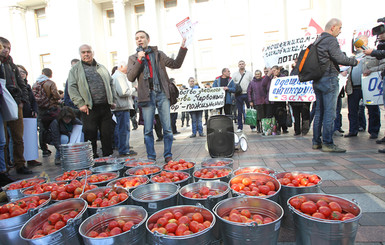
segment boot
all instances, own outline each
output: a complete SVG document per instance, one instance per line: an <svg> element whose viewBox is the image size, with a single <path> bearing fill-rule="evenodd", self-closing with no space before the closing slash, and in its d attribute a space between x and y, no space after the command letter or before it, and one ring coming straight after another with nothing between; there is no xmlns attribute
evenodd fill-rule
<svg viewBox="0 0 385 245"><path fill-rule="evenodd" d="M261 133L261 121L259 120L257 120L257 133Z"/></svg>
<svg viewBox="0 0 385 245"><path fill-rule="evenodd" d="M306 135L309 131L310 127L310 121L308 120L304 120L302 123L302 135Z"/></svg>

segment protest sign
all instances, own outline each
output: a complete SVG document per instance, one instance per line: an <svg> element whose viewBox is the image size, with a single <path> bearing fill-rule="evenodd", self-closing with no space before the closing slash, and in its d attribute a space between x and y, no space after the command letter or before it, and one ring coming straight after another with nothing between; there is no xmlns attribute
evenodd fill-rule
<svg viewBox="0 0 385 245"><path fill-rule="evenodd" d="M280 101L301 102L310 102L315 101L315 96L312 85L313 81L304 82L300 82L297 76L290 76L286 77L280 77L272 80L270 85L269 96L269 101Z"/></svg>
<svg viewBox="0 0 385 245"><path fill-rule="evenodd" d="M222 87L217 87L215 88L207 88L193 89L181 90L178 98L178 102L170 107L170 112L173 113L173 112L194 111L213 109L220 108L224 106L225 96L225 92Z"/></svg>
<svg viewBox="0 0 385 245"><path fill-rule="evenodd" d="M371 105L382 105L383 103L383 82L381 81L381 77L380 72L373 72L368 76L362 76L361 85L363 96L363 98L364 104Z"/></svg>
<svg viewBox="0 0 385 245"><path fill-rule="evenodd" d="M24 152L24 157L26 161L28 161L35 160L39 158L38 151L38 145L37 124L37 119L35 118L23 118L24 131L23 132Z"/></svg>
<svg viewBox="0 0 385 245"><path fill-rule="evenodd" d="M178 23L176 25L182 37L182 38L186 38L185 46L187 47L191 44L193 39L194 29L196 23L192 23L189 17L187 17Z"/></svg>

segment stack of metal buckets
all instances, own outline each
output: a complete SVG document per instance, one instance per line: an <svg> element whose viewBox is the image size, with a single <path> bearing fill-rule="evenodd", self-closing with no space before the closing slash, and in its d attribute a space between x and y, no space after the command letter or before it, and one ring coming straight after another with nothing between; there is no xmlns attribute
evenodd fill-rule
<svg viewBox="0 0 385 245"><path fill-rule="evenodd" d="M86 142L71 144L64 144L60 145L61 159L61 165L63 170L66 171L83 169L87 169L93 166L94 163L93 156L92 146L90 141Z"/></svg>

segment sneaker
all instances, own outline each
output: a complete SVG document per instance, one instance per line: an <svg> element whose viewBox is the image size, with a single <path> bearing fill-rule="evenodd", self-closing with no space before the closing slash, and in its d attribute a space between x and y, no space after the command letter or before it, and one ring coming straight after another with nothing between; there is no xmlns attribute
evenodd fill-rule
<svg viewBox="0 0 385 245"><path fill-rule="evenodd" d="M376 143L379 144L385 143L385 137L381 138L380 140L376 140Z"/></svg>
<svg viewBox="0 0 385 245"><path fill-rule="evenodd" d="M257 130L258 129L254 128L250 131L255 132L257 132Z"/></svg>
<svg viewBox="0 0 385 245"><path fill-rule="evenodd" d="M190 127L189 123L188 125L187 123L187 127Z"/></svg>
<svg viewBox="0 0 385 245"><path fill-rule="evenodd" d="M42 156L45 157L47 157L51 155L51 151L49 150L43 150Z"/></svg>
<svg viewBox="0 0 385 245"><path fill-rule="evenodd" d="M40 166L43 164L41 162L34 160L30 160L32 161L27 161L27 164L30 166Z"/></svg>
<svg viewBox="0 0 385 245"><path fill-rule="evenodd" d="M196 136L197 135L193 134L189 136L191 137L189 138L193 138L196 137Z"/></svg>
<svg viewBox="0 0 385 245"><path fill-rule="evenodd" d="M239 129L235 132L240 133L244 130L240 129Z"/></svg>
<svg viewBox="0 0 385 245"><path fill-rule="evenodd" d="M159 138L155 141L158 142L159 142L163 140L163 138Z"/></svg>
<svg viewBox="0 0 385 245"><path fill-rule="evenodd" d="M283 134L286 134L290 132L287 130L283 130Z"/></svg>
<svg viewBox="0 0 385 245"><path fill-rule="evenodd" d="M340 128L340 129L337 130L341 133L345 133L345 131Z"/></svg>
<svg viewBox="0 0 385 245"><path fill-rule="evenodd" d="M55 158L55 162L54 160L55 165L61 165L61 159L59 158Z"/></svg>
<svg viewBox="0 0 385 245"><path fill-rule="evenodd" d="M27 168L24 166L23 167L16 169L16 173L19 174L32 174L32 171Z"/></svg>
<svg viewBox="0 0 385 245"><path fill-rule="evenodd" d="M385 149L379 149L378 152L381 153L385 153Z"/></svg>
<svg viewBox="0 0 385 245"><path fill-rule="evenodd" d="M369 139L377 139L378 138L378 134L374 134L374 133L370 135Z"/></svg>
<svg viewBox="0 0 385 245"><path fill-rule="evenodd" d="M198 135L200 135L200 137L204 137L207 136L203 133Z"/></svg>
<svg viewBox="0 0 385 245"><path fill-rule="evenodd" d="M322 145L320 144L313 144L312 147L313 150L321 149L322 147Z"/></svg>
<svg viewBox="0 0 385 245"><path fill-rule="evenodd" d="M337 130L333 133L333 137L334 136L342 137L344 135L342 133Z"/></svg>
<svg viewBox="0 0 385 245"><path fill-rule="evenodd" d="M347 151L344 149L340 148L334 144L330 145L327 145L323 144L322 147L322 151L325 152L331 152L340 153L344 153Z"/></svg>

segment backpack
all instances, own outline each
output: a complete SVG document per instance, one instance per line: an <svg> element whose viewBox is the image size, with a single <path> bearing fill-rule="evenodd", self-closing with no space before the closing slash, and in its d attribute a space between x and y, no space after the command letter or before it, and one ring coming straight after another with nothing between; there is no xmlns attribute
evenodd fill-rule
<svg viewBox="0 0 385 245"><path fill-rule="evenodd" d="M36 82L33 87L32 90L37 104L39 108L48 108L50 104L49 101L49 99L46 92L45 91L43 85L44 85L46 81L42 81L44 82Z"/></svg>
<svg viewBox="0 0 385 245"><path fill-rule="evenodd" d="M318 80L322 77L325 72L326 66L323 68L320 67L318 54L317 49L317 47L321 40L325 39L323 38L317 40L313 43L309 45L306 49L301 51L298 57L297 65L298 67L298 75L300 82L305 82L313 80Z"/></svg>

